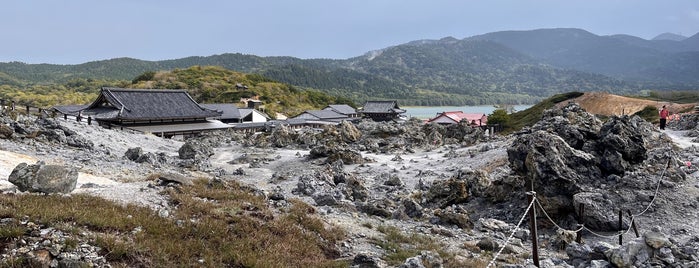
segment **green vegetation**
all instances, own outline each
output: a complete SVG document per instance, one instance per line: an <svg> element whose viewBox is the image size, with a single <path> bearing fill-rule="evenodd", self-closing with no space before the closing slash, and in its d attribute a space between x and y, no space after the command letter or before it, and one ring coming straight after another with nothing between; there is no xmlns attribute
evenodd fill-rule
<svg viewBox="0 0 699 268"><path fill-rule="evenodd" d="M73 79L91 79L109 81L130 81L135 84L158 80L158 73L190 70L194 66L216 66L265 78L260 80L249 78L252 84L279 82L300 91L314 91L342 97L348 102L362 103L367 100L398 100L401 105L411 106L478 105L500 103L525 104L535 103L549 96L567 91L604 91L620 94L631 94L639 91L643 86L592 73L558 68L495 42L471 39L463 40L453 39L415 44L405 44L384 49L379 53L342 60L318 59L305 60L291 57L260 57L252 55L228 54L160 61L143 61L135 59L123 58L92 62L76 65L29 64L14 62L0 64L0 84L15 86L19 85L62 84ZM180 81L188 90L203 86L193 78ZM160 88L175 88L181 84L161 80ZM225 92L226 96L237 97L248 94ZM204 98L218 97L214 95L206 96L206 89L202 89Z"/></svg>
<svg viewBox="0 0 699 268"><path fill-rule="evenodd" d="M541 119L544 110L552 108L558 103L584 95L582 92L570 92L568 93L558 94L542 101L528 109L510 114L509 118L502 131L504 133L510 133L521 129L526 126L531 126ZM490 122L490 116L489 118L489 124Z"/></svg>
<svg viewBox="0 0 699 268"><path fill-rule="evenodd" d="M653 106L647 106L642 109L642 110L635 113L633 114L640 117L649 122L653 123L657 123L659 120L659 111L657 107Z"/></svg>
<svg viewBox="0 0 699 268"><path fill-rule="evenodd" d="M407 258L419 255L421 251L425 250L439 253L441 258L445 260L445 267L466 267L463 263L459 263L452 258L455 256L444 251L442 245L428 236L416 234L406 234L396 227L390 226L382 225L377 227L378 231L384 234L384 238L373 238L373 243L380 247L387 252L385 259L389 265L394 266L402 264Z"/></svg>
<svg viewBox="0 0 699 268"><path fill-rule="evenodd" d="M679 103L694 103L699 102L699 90L694 90L692 91L650 91L648 95L647 99L655 100L659 100L672 102Z"/></svg>
<svg viewBox="0 0 699 268"><path fill-rule="evenodd" d="M48 108L54 105L85 104L92 102L97 96L100 88L104 86L123 87L129 84L124 81L98 80L88 79L76 79L67 80L64 84L49 85L33 84L9 85L7 84L0 85L0 99L10 101L14 101L19 105L28 105L33 107Z"/></svg>
<svg viewBox="0 0 699 268"><path fill-rule="evenodd" d="M488 115L488 124L495 125L500 125L503 129L508 128L508 127L510 123L510 116L506 110L504 109L496 109L492 114Z"/></svg>
<svg viewBox="0 0 699 268"><path fill-rule="evenodd" d="M117 267L176 267L189 266L201 263L207 267L344 267L348 264L337 260L338 254L334 249L335 243L344 237L344 231L327 225L317 217L313 207L292 199L290 207L273 212L262 197L255 195L251 189L230 181L215 181L197 180L194 185L172 188L166 191L176 209L169 218L162 218L149 208L132 205L123 206L100 198L86 195L0 195L0 217L28 220L43 226L51 227L74 236L65 243L68 248L78 245L78 239L101 248L109 263ZM16 224L1 224L0 229L0 246L5 247L26 232L25 228ZM2 259L0 267L23 267L29 265L26 259Z"/></svg>
<svg viewBox="0 0 699 268"><path fill-rule="evenodd" d="M0 85L0 98L8 101L14 101L19 105L28 105L33 107L48 108L54 105L87 104L94 100L103 86L129 88L147 88L186 89L195 100L201 103L239 103L242 98L251 98L256 97L263 101L266 112L273 116L276 111L292 116L309 109L319 109L329 104L346 104L356 106L350 99L342 97L335 97L316 90L303 90L287 84L277 82L258 74L247 74L231 71L221 67L203 66L195 66L185 69L176 69L172 71L146 71L130 81L122 80L101 80L78 78L67 80L61 84L33 84L16 80L10 80L9 76L0 76L1 81L11 81L6 84Z"/></svg>
<svg viewBox="0 0 699 268"><path fill-rule="evenodd" d="M186 89L195 100L200 103L239 103L242 98L259 98L263 103L265 112L273 116L275 112L278 112L293 116L305 110L322 108L327 105L340 103L355 106L348 98L336 97L315 90L301 90L291 85L277 82L257 74L247 74L231 71L221 67L207 66L194 66L186 69L176 69L172 71L163 71L155 73L147 72L134 79L131 88L151 88Z"/></svg>

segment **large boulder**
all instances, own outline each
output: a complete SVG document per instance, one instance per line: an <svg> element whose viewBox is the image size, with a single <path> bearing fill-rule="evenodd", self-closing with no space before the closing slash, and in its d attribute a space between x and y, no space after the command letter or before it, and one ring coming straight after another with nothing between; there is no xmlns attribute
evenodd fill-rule
<svg viewBox="0 0 699 268"><path fill-rule="evenodd" d="M615 211L619 210L616 204L606 196L604 194L596 192L581 192L573 195L573 207L578 208L583 204L585 213L582 219L585 226L594 230L605 231L618 231L618 220Z"/></svg>
<svg viewBox="0 0 699 268"><path fill-rule="evenodd" d="M207 144L195 139L190 139L185 142L178 150L179 158L182 159L196 159L198 160L203 159L207 159L214 154L213 148Z"/></svg>
<svg viewBox="0 0 699 268"><path fill-rule="evenodd" d="M602 122L592 114L588 113L576 103L569 103L561 109L550 109L545 111L540 121L531 128L538 130L544 130L552 133L562 138L567 144L576 149L581 149L587 141L596 140L602 125Z"/></svg>
<svg viewBox="0 0 699 268"><path fill-rule="evenodd" d="M669 148L651 124L636 116L612 116L603 124L593 115L586 112L573 102L563 108L547 110L540 121L530 128L526 128L518 133L508 150L508 157L512 170L526 180L526 190L533 188L545 209L552 215L563 218L575 210L573 195L584 192L594 192L603 194L604 198L592 195L581 195L576 202L585 204L591 208L601 205L599 214L611 207L603 201L619 202L635 194L629 190L618 191L623 184L630 180L629 176L637 169L644 169L647 164L651 150ZM589 224L607 230L611 228L611 220L601 215L591 215ZM644 187L633 186L639 190Z"/></svg>
<svg viewBox="0 0 699 268"><path fill-rule="evenodd" d="M14 168L7 180L17 186L20 191L24 191L46 193L70 193L75 189L78 177L78 172L75 168L56 165L45 165L42 161L34 165L30 165L26 163L21 163Z"/></svg>
<svg viewBox="0 0 699 268"><path fill-rule="evenodd" d="M271 133L269 137L269 142L276 147L286 147L290 145L295 143L296 137L296 133L286 124L279 124Z"/></svg>
<svg viewBox="0 0 699 268"><path fill-rule="evenodd" d="M323 144L315 146L311 149L309 153L309 157L316 158L327 157L326 163L332 163L341 160L345 164L363 164L365 161L360 152L356 150L336 145L337 144Z"/></svg>
<svg viewBox="0 0 699 268"><path fill-rule="evenodd" d="M57 120L48 118L38 118L32 127L37 127L35 131L38 135L38 137L46 139L47 141L65 144L72 147L88 149L94 149L94 145L93 142L83 137L76 132L60 124Z"/></svg>
<svg viewBox="0 0 699 268"><path fill-rule="evenodd" d="M646 159L646 150L643 136L639 128L642 124L639 120L641 118L635 117L624 116L622 117L611 117L602 127L599 134L600 138L596 143L595 153L600 157L600 167L605 173L621 175L631 164L638 164Z"/></svg>
<svg viewBox="0 0 699 268"><path fill-rule="evenodd" d="M5 124L0 124L0 138L7 139L13 138L12 137L14 133L14 129L9 126Z"/></svg>
<svg viewBox="0 0 699 268"><path fill-rule="evenodd" d="M579 183L599 178L602 174L597 166L593 155L573 148L559 136L542 130L526 135L518 136L511 147L507 151L509 160L513 170L533 181L534 186L539 195L548 196L564 195L570 198L581 189Z"/></svg>
<svg viewBox="0 0 699 268"><path fill-rule="evenodd" d="M468 185L466 181L454 178L449 178L451 179L434 181L425 195L425 205L429 207L444 208L454 204L459 204L467 201L469 194Z"/></svg>
<svg viewBox="0 0 699 268"><path fill-rule="evenodd" d="M342 121L337 127L342 138L344 142L355 142L359 141L362 135L362 134L357 127L353 124L347 121Z"/></svg>

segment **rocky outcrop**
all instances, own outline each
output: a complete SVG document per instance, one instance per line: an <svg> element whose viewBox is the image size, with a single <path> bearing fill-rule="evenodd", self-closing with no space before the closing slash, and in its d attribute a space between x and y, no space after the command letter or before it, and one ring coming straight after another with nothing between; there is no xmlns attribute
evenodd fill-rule
<svg viewBox="0 0 699 268"><path fill-rule="evenodd" d="M574 212L578 204L586 204L586 225L604 230L615 230L613 219L606 215L619 209L619 205L634 203L640 189L646 190L652 189L653 179L640 179L634 171L638 169L647 169L649 164L654 173L660 169L651 166L666 164L661 159L671 151L669 144L654 128L651 124L636 116L613 116L603 123L583 110L576 103L570 103L562 109L554 109L546 111L542 120L516 134L511 146L507 151L509 161L513 171L524 178L526 190L533 188L537 193L537 197L547 211L560 218L565 218ZM671 170L665 175L670 178L683 178L683 174Z"/></svg>
<svg viewBox="0 0 699 268"><path fill-rule="evenodd" d="M468 182L454 178L446 180L434 181L425 195L425 200L424 205L429 207L438 208L445 208L451 205L466 202L469 196L467 183Z"/></svg>
<svg viewBox="0 0 699 268"><path fill-rule="evenodd" d="M214 154L213 148L205 142L195 139L190 139L185 142L178 150L179 158L182 159L207 159Z"/></svg>
<svg viewBox="0 0 699 268"><path fill-rule="evenodd" d="M365 162L365 160L362 156L360 152L356 150L348 148L344 148L336 144L328 144L324 145L319 145L312 148L308 157L315 158L327 157L326 163L330 163L335 162L339 160L346 164L361 164Z"/></svg>
<svg viewBox="0 0 699 268"><path fill-rule="evenodd" d="M0 124L0 138L7 139L13 138L12 137L14 133L14 129L9 126L5 124Z"/></svg>
<svg viewBox="0 0 699 268"><path fill-rule="evenodd" d="M292 129L286 124L279 124L271 133L269 137L269 142L274 146L279 148L288 146L295 143L297 136L293 129Z"/></svg>
<svg viewBox="0 0 699 268"><path fill-rule="evenodd" d="M78 177L78 171L74 168L56 165L45 165L42 161L32 165L25 163L21 163L14 168L7 180L17 186L20 191L24 191L44 193L70 193L75 189Z"/></svg>
<svg viewBox="0 0 699 268"><path fill-rule="evenodd" d="M141 147L133 147L135 148L130 148L125 152L124 157L128 159L137 163L148 163L152 165L158 166L164 163L167 163L167 157L164 153L160 153L156 154L151 152L144 152Z"/></svg>

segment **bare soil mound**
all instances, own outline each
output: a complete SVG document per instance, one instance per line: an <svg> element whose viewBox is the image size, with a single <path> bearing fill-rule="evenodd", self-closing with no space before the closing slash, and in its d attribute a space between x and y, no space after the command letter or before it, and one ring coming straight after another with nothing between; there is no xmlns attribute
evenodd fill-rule
<svg viewBox="0 0 699 268"><path fill-rule="evenodd" d="M593 114L610 116L613 115L626 115L633 114L641 110L647 106L654 106L659 109L666 104L671 113L676 113L695 106L697 103L682 104L662 101L647 100L616 95L603 92L585 92L582 96L569 100L569 102L576 102L584 109L588 112ZM560 108L566 105L568 102L562 102L557 105Z"/></svg>

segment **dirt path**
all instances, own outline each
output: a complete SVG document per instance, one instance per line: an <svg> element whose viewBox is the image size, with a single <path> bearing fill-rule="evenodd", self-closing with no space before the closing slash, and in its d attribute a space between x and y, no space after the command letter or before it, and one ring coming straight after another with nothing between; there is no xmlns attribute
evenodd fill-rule
<svg viewBox="0 0 699 268"><path fill-rule="evenodd" d="M692 146L696 146L699 147L699 143L693 142L691 141L695 138L686 136L686 135L689 131L666 130L665 130L663 132L670 137L677 146L684 149Z"/></svg>

